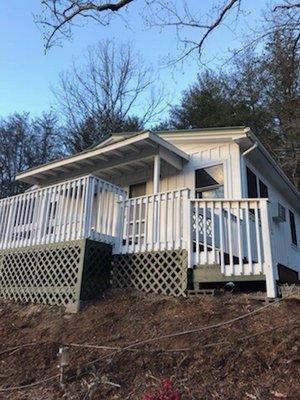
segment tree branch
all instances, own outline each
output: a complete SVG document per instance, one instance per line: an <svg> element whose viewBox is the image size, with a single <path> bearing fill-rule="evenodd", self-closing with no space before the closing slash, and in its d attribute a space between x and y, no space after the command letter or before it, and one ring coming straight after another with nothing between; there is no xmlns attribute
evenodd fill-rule
<svg viewBox="0 0 300 400"><path fill-rule="evenodd" d="M96 15L109 12L114 13L118 12L121 9L133 2L135 0L120 0L114 3L109 2L101 3L78 0L65 0L61 2L57 2L57 0L43 0L42 3L44 5L47 12L45 18L38 16L35 18L36 22L44 27L46 26L50 27L50 31L45 33L45 50L48 51L53 44L54 38L57 34L59 32L65 36L70 36L70 32L66 33L64 30L66 26L70 27L70 25L76 17L81 16L95 19L102 24L107 25L104 20L96 17Z"/></svg>

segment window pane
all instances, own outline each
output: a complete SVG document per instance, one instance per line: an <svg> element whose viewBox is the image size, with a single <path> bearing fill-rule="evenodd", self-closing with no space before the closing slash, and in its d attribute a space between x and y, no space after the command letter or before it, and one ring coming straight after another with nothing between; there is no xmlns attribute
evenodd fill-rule
<svg viewBox="0 0 300 400"><path fill-rule="evenodd" d="M196 193L196 197L199 198L209 199L218 198L224 198L224 187L222 186L219 187L214 189L209 190L199 191Z"/></svg>
<svg viewBox="0 0 300 400"><path fill-rule="evenodd" d="M130 184L129 191L129 197L131 198L138 197L146 195L146 182L145 182L137 184L131 185Z"/></svg>
<svg viewBox="0 0 300 400"><path fill-rule="evenodd" d="M257 185L257 181L256 176L247 166L247 181L248 197L251 198L258 198Z"/></svg>
<svg viewBox="0 0 300 400"><path fill-rule="evenodd" d="M268 187L260 180L259 179L259 184L260 198L268 198Z"/></svg>
<svg viewBox="0 0 300 400"><path fill-rule="evenodd" d="M197 189L216 185L223 185L224 181L223 166L222 164L218 165L200 169L195 171L196 173L196 187Z"/></svg>
<svg viewBox="0 0 300 400"><path fill-rule="evenodd" d="M292 243L296 245L297 245L297 234L296 230L295 217L293 212L289 210L290 224L291 233Z"/></svg>

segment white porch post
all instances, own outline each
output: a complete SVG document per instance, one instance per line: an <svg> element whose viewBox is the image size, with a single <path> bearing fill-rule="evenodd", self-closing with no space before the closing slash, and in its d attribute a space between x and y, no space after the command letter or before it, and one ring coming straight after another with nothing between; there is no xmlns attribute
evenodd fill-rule
<svg viewBox="0 0 300 400"><path fill-rule="evenodd" d="M265 200L260 200L261 216L262 233L264 242L263 241L264 249L264 270L266 278L267 297L272 298L277 298L278 294L276 279L277 277L275 263L273 258L272 249L272 243L271 226L269 218L269 213L268 202Z"/></svg>
<svg viewBox="0 0 300 400"><path fill-rule="evenodd" d="M153 194L155 194L159 193L160 189L160 154L159 156L158 154L154 156L154 167L153 186Z"/></svg>
<svg viewBox="0 0 300 400"><path fill-rule="evenodd" d="M153 240L155 244L153 248L160 249L159 237L160 237L159 233L161 228L158 223L158 218L160 210L160 199L155 200L157 196L153 196L153 222L152 220L153 226L152 225L153 233ZM160 192L160 155L158 154L154 156L154 162L153 183L153 193L154 195Z"/></svg>

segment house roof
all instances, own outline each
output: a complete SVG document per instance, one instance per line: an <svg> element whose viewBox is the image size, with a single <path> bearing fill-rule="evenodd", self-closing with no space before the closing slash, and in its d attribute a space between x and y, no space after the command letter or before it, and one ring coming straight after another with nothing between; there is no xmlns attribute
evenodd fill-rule
<svg viewBox="0 0 300 400"><path fill-rule="evenodd" d="M234 142L238 144L243 152L248 149L255 143L257 143L257 149L250 153L255 162L255 157L268 168L274 182L277 182L277 186L282 188L292 194L299 204L300 194L266 149L249 128L242 126L235 126L231 127L219 127L195 129L170 130L164 130L156 132L145 131L137 132L116 133L108 135L94 146L74 155L69 156L59 160L55 160L46 164L18 173L16 179L35 184L44 184L43 182L55 179L63 179L63 173L69 178L71 173L79 175L83 173L87 173L94 170L96 165L105 172L109 168L114 164L114 168L122 169L126 164L136 162L143 157L146 162L151 161L151 157L161 149L167 162L171 160L178 170L183 162L187 161L189 157L186 153L178 148L177 144L197 141L198 142ZM150 150L145 148L153 148ZM135 157L131 156L135 153Z"/></svg>
<svg viewBox="0 0 300 400"><path fill-rule="evenodd" d="M113 134L107 137L96 145L77 154L69 156L59 160L55 160L43 165L38 166L19 173L15 179L34 184L43 185L50 180L62 180L65 174L68 178L75 176L79 176L100 169L105 175L105 171L114 168L122 169L124 165L141 162L142 159L146 160L153 159L154 154L160 154L163 160L178 169L182 169L183 163L189 159L189 155L169 142L160 137L155 133L148 131L141 131L143 132L120 134Z"/></svg>

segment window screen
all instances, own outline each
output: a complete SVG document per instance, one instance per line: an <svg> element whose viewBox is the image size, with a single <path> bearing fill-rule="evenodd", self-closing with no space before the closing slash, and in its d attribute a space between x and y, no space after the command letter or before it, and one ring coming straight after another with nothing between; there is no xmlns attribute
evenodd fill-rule
<svg viewBox="0 0 300 400"><path fill-rule="evenodd" d="M224 198L224 177L223 164L220 164L212 166L196 170L195 175L196 197L199 198Z"/></svg>
<svg viewBox="0 0 300 400"><path fill-rule="evenodd" d="M258 198L257 183L257 179L255 174L247 167L247 183L248 197L251 198Z"/></svg>
<svg viewBox="0 0 300 400"><path fill-rule="evenodd" d="M297 245L297 234L296 229L295 218L294 213L290 210L289 209L290 226L292 242L293 244Z"/></svg>

